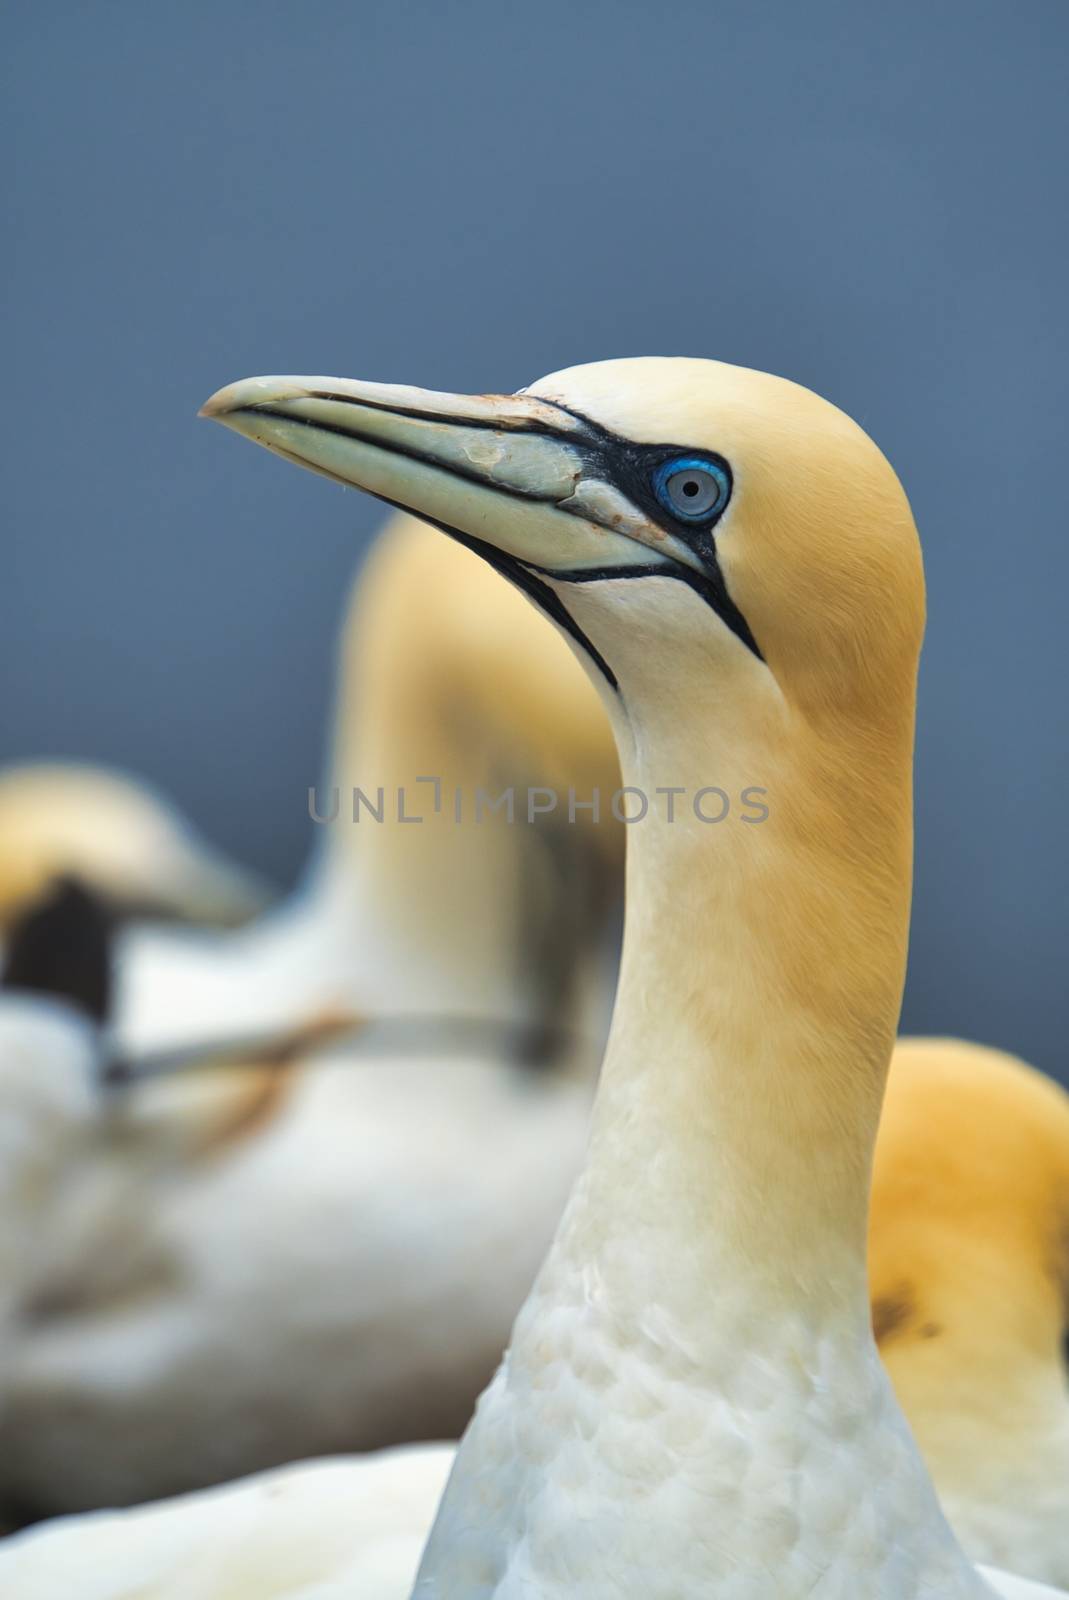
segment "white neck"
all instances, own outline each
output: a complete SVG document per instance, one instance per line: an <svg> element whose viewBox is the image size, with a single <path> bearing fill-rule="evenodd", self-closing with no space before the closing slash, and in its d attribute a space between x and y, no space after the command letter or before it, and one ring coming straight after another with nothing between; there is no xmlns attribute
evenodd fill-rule
<svg viewBox="0 0 1069 1600"><path fill-rule="evenodd" d="M462 1444L414 1593L419 1597L696 1595L867 1596L874 1600L986 1594L952 1539L877 1358L870 1331L864 1252L870 1158L901 993L909 894L911 716L876 741L892 768L866 783L852 759L857 737L801 728L754 662L752 692L723 700L714 675L692 692L680 732L661 707L643 705L644 668L626 681L618 733L625 781L651 794L658 785L768 788L769 820L705 825L684 811L673 825L654 815L629 830L627 925L617 1009L598 1094L588 1159L539 1280L518 1319L509 1353Z"/></svg>

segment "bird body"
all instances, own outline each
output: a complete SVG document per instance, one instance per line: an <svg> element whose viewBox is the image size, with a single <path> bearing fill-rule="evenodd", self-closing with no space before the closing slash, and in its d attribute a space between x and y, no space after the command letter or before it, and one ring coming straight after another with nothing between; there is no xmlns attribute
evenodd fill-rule
<svg viewBox="0 0 1069 1600"><path fill-rule="evenodd" d="M4 1448L0 1465L0 1500L36 1516L171 1494L307 1455L379 1445L432 1432L455 1438L500 1357L510 1323L543 1254L582 1156L590 1089L566 1075L532 1080L495 1054L464 1051L454 1058L376 1051L373 1036L366 1053L329 1045L263 1071L264 1099L249 1065L236 1068L228 1085L210 1085L195 1118L176 1106L173 1085L153 1116L143 1095L136 1115L116 1113L103 1133L91 1134L88 1085L81 1085L79 1136L51 1201L35 1196L35 1269L16 1300L4 1337Z"/></svg>

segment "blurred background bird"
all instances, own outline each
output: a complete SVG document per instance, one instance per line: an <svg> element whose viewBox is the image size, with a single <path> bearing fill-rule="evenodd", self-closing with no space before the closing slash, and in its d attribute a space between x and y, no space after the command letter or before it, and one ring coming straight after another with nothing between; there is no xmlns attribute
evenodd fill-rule
<svg viewBox="0 0 1069 1600"><path fill-rule="evenodd" d="M247 928L226 933L129 922L113 930L114 966L97 1004L113 1053L110 1094L100 1072L78 1152L55 1185L37 1189L35 1270L8 1323L0 1500L14 1519L175 1492L302 1456L460 1431L502 1350L512 1318L547 1245L584 1145L592 1077L611 1005L623 828L472 812L476 797L516 789L523 809L528 781L615 790L618 766L603 708L566 644L510 586L468 552L410 518L396 518L358 583L342 637L330 783L346 800L315 853L303 891ZM14 990L39 989L62 957L70 989L78 976L70 924L88 895L68 884L14 925L6 981ZM425 766L442 788L441 812L427 793L419 826L398 822L398 792L414 815ZM356 779L368 795L387 794L381 825L350 820ZM116 897L103 861L95 872L99 890ZM469 812L467 827L455 823L456 792Z"/></svg>

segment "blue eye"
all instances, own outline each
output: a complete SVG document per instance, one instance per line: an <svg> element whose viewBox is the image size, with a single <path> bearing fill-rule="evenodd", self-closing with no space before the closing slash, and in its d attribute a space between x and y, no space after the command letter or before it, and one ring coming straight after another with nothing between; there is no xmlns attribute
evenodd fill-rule
<svg viewBox="0 0 1069 1600"><path fill-rule="evenodd" d="M667 460L653 474L652 487L659 502L674 516L684 521L697 522L709 519L727 502L729 483L725 471L714 463L702 458L681 457Z"/></svg>

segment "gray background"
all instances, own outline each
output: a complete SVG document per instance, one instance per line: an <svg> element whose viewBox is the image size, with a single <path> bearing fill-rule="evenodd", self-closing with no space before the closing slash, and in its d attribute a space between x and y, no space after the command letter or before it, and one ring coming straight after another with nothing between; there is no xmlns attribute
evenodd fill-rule
<svg viewBox="0 0 1069 1600"><path fill-rule="evenodd" d="M0 760L62 753L104 759L150 774L226 846L285 881L293 876L309 839L304 793L319 771L332 639L344 588L381 512L193 421L196 405L221 382L259 371L324 371L461 389L512 388L560 365L622 353L704 353L781 372L828 394L874 433L905 479L925 541L932 613L922 681L915 928L905 1025L999 1042L1066 1073L1066 538L1068 8L1063 1L863 4L848 0L740 0L736 3L337 3L23 3L4 6L4 294Z"/></svg>

